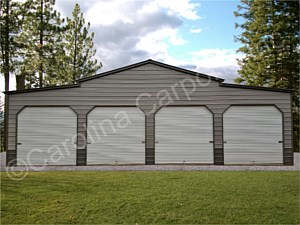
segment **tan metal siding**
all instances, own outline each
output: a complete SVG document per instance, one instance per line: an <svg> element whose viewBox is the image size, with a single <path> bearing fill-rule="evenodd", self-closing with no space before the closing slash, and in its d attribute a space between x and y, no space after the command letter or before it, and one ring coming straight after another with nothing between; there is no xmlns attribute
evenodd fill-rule
<svg viewBox="0 0 300 225"><path fill-rule="evenodd" d="M288 93L225 87L220 87L218 82L212 81L208 86L200 86L199 82L205 83L207 80L201 77L197 83L195 76L190 75L168 69L154 65L149 64L100 78L86 81L81 83L81 87L66 89L62 89L32 92L10 95L9 105L10 109L8 134L9 136L8 145L8 158L12 159L15 154L15 143L16 131L15 127L16 115L23 106L47 105L66 106L71 106L78 114L78 132L84 135L85 131L84 125L86 121L86 113L94 106L106 106L135 105L137 97L143 93L149 93L151 97L141 97L140 108L146 112L150 112L155 104L159 107L159 99L156 95L161 90L166 90L170 95L172 99L171 105L205 105L213 111L214 115L214 129L215 147L217 153L222 149L222 114L231 104L241 104L248 105L263 104L276 105L284 114L284 148L287 149L286 158L293 156L289 151L292 147L291 134L292 136L290 94ZM147 130L146 139L146 147L150 153L146 155L149 161L153 160L154 154L153 147L154 149L154 117L150 115L146 117ZM185 87L189 92L193 86L191 83L192 79L197 85L196 90L189 95L190 101L180 84L186 78ZM85 159L83 156L84 149L81 149L81 164ZM81 138L79 141L81 143L86 141Z"/></svg>

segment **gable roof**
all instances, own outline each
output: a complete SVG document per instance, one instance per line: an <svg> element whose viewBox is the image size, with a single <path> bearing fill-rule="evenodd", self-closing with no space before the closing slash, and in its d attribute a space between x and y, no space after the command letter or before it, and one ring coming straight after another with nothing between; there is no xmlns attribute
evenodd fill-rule
<svg viewBox="0 0 300 225"><path fill-rule="evenodd" d="M201 77L204 78L213 80L218 82L222 82L225 80L224 79L208 75L197 72L192 71L185 69L173 66L167 64L152 60L153 59L149 59L144 61L133 64L119 68L105 72L88 77L77 80L76 82L79 83L89 80L90 80L106 76L113 74L131 69L145 65L150 64L159 66L164 68L173 70L187 74L188 74Z"/></svg>
<svg viewBox="0 0 300 225"><path fill-rule="evenodd" d="M81 79L78 79L75 84L69 85L56 86L39 88L27 89L23 90L19 90L4 92L3 93L8 95L13 94L32 92L39 91L55 90L58 89L73 88L80 87L80 83L91 80L103 77L131 69L148 64L156 65L165 68L173 70L187 74L204 78L219 82L219 85L222 87L236 88L240 88L260 90L280 92L285 92L289 93L293 92L293 90L285 89L274 88L262 87L243 85L231 84L223 83L224 79L196 72L181 68L173 66L150 59L144 61L133 64L112 70Z"/></svg>

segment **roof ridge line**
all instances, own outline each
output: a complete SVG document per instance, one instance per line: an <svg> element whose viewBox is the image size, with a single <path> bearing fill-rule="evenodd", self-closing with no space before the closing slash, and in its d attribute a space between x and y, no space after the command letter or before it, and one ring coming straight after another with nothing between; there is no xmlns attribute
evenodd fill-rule
<svg viewBox="0 0 300 225"><path fill-rule="evenodd" d="M75 82L79 83L94 79L99 78L127 70L141 66L150 63L159 66L170 69L185 73L192 75L211 79L219 82L223 82L225 80L224 79L201 73L193 71L178 67L167 64L153 60L154 59L150 59L143 61L132 64L118 68L101 73L88 77L80 79L79 79Z"/></svg>

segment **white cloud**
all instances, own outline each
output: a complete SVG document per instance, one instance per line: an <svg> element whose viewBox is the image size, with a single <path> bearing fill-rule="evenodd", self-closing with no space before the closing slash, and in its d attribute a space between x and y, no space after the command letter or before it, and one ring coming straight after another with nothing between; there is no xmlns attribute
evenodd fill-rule
<svg viewBox="0 0 300 225"><path fill-rule="evenodd" d="M237 71L239 67L236 65L229 65L231 66L226 66L213 68L207 67L198 67L197 70L198 72L214 76L225 79L225 82L228 83L233 83L233 81L238 75Z"/></svg>
<svg viewBox="0 0 300 225"><path fill-rule="evenodd" d="M169 1L160 1L156 0L150 1L113 0L108 2L104 1L98 2L94 4L87 10L86 15L87 21L91 21L92 29L95 33L95 44L98 48L97 53L98 58L103 62L103 66L102 71L111 69L120 66L149 58L155 58L164 59L168 54L169 46L181 46L189 43L179 34L179 29L182 24L182 18L197 19L201 17L197 15L196 8L198 4L191 3L187 0L180 1L180 7L174 6L175 2Z"/></svg>
<svg viewBox="0 0 300 225"><path fill-rule="evenodd" d="M199 28L197 29L190 29L190 32L193 33L199 33L203 30Z"/></svg>
<svg viewBox="0 0 300 225"><path fill-rule="evenodd" d="M172 45L177 46L181 46L187 44L185 43L189 43L181 37L176 35L172 36L171 36L169 40Z"/></svg>
<svg viewBox="0 0 300 225"><path fill-rule="evenodd" d="M156 3L157 1L159 7L164 8L170 11L171 12L176 14L186 19L191 20L196 20L200 19L200 17L197 13L197 8L201 6L200 5L199 3L191 3L191 1L189 0L156 0Z"/></svg>
<svg viewBox="0 0 300 225"><path fill-rule="evenodd" d="M150 33L140 38L140 41L136 44L136 48L139 49L146 51L153 54L163 53L161 52L167 53L169 45L163 40L167 39L168 40L170 44L175 46L179 46L183 45L187 43L184 39L177 34L177 29L171 28L163 28Z"/></svg>
<svg viewBox="0 0 300 225"><path fill-rule="evenodd" d="M239 67L237 63L237 59L242 59L244 56L235 52L237 51L233 49L201 49L203 50L189 53L192 57L192 64L196 66L196 71L206 74L222 78L227 82L232 83L234 78L238 76L238 72Z"/></svg>
<svg viewBox="0 0 300 225"><path fill-rule="evenodd" d="M241 58L243 56L241 55L236 53L236 50L232 49L205 49L198 51L189 53L192 57L194 62L197 62L197 66L204 67L209 67L214 68L226 66L237 65L236 60L237 58Z"/></svg>
<svg viewBox="0 0 300 225"><path fill-rule="evenodd" d="M242 59L243 55L239 54L238 55L234 49L203 49L198 51L189 53L190 56L183 60L179 60L173 57L166 52L156 55L155 59L166 63L172 65L177 66L202 73L214 76L225 79L225 82L233 82L233 79L238 76L237 70L239 69L236 59Z"/></svg>
<svg viewBox="0 0 300 225"><path fill-rule="evenodd" d="M94 4L90 7L86 13L86 21L93 21L92 24L95 25L101 24L104 25L111 25L115 23L117 21L121 21L125 23L133 23L134 13L135 15L135 10L131 10L131 9L136 3L137 2L126 0L114 0L112 1L100 1Z"/></svg>
<svg viewBox="0 0 300 225"><path fill-rule="evenodd" d="M100 1L95 3L87 10L86 15L86 21L93 21L94 25L100 24L105 25L111 25L117 21L121 21L125 23L134 23L134 22L138 16L147 14L155 11L162 10L167 10L167 15L176 15L189 20L196 20L201 18L197 13L197 8L201 5L198 3L191 3L190 0L163 0L143 1L121 0L112 0L110 1Z"/></svg>
<svg viewBox="0 0 300 225"><path fill-rule="evenodd" d="M160 52L167 52L168 46L168 44L164 42L163 41L164 38L168 36L168 32L172 30L173 29L164 29L160 30L149 33L142 37L136 45L136 48L139 49L146 51L153 54Z"/></svg>
<svg viewBox="0 0 300 225"><path fill-rule="evenodd" d="M140 56L142 60L146 57L154 58L159 55L168 55L168 50L169 46L181 46L189 43L180 35L179 30L184 20L197 20L201 18L197 11L201 4L194 3L190 0L150 0L144 1L122 0L78 0L87 22L91 22L91 28L95 35L94 42L97 47L97 57L103 62L104 66L102 69L113 69L109 67L132 63L131 59ZM68 1L57 1L56 8L65 15L70 15L76 0L70 0ZM124 54L128 54L124 60L123 56ZM130 57L132 53L135 57ZM127 62L123 62L127 59Z"/></svg>

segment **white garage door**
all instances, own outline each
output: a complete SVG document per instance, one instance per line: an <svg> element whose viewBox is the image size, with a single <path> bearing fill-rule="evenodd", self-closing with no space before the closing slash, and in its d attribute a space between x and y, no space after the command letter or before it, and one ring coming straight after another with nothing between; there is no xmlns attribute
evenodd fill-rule
<svg viewBox="0 0 300 225"><path fill-rule="evenodd" d="M17 161L18 165L22 165L26 163L28 165L76 165L76 144L77 126L77 116L74 111L67 107L27 107L21 111L18 116L17 133Z"/></svg>
<svg viewBox="0 0 300 225"><path fill-rule="evenodd" d="M88 134L87 157L87 164L91 165L94 164L145 164L145 116L143 112L135 107L97 107L88 114L88 129L87 127Z"/></svg>
<svg viewBox="0 0 300 225"><path fill-rule="evenodd" d="M158 111L155 118L155 138L156 142L155 147L155 163L213 163L213 124L212 113L204 107L165 107Z"/></svg>
<svg viewBox="0 0 300 225"><path fill-rule="evenodd" d="M272 106L231 106L224 114L224 164L244 164L267 163L283 163L282 124L282 114L276 107Z"/></svg>

